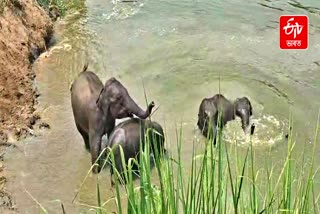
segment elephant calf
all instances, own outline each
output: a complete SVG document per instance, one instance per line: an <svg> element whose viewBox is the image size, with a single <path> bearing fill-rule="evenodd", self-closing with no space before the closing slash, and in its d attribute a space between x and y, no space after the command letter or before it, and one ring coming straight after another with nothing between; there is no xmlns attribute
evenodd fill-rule
<svg viewBox="0 0 320 214"><path fill-rule="evenodd" d="M211 121L211 125L212 131L211 133L214 140L214 144L216 144L216 140L218 117L221 111L221 129L227 124L227 122L235 119L235 115L241 118L242 126L243 131L246 133L249 126L250 120L250 116L252 116L252 105L247 97L237 98L233 103L227 99L221 94L217 94L210 98L204 98L201 103L199 109L197 126L201 131L203 135L207 137L208 135L209 121Z"/></svg>
<svg viewBox="0 0 320 214"><path fill-rule="evenodd" d="M110 137L107 145L101 146L105 148L107 147L111 148L114 156L114 164L121 177L124 182L124 171L127 166L129 159L132 158L136 159L139 163L140 141L144 149L146 142L150 143L150 153L154 154L154 157L157 158L166 153L164 146L165 139L163 130L160 124L153 122L149 120L143 120L136 118L131 118L131 119L124 121L116 126ZM124 167L122 164L121 158L120 147L119 146L123 147L122 148L126 165ZM139 166L133 165L131 169L139 174ZM112 177L114 172L112 165L110 170L111 174L111 184L113 185ZM108 160L112 160L110 155ZM145 136L147 136L147 142Z"/></svg>
<svg viewBox="0 0 320 214"><path fill-rule="evenodd" d="M133 114L140 118L144 119L148 117L151 113L154 103L150 103L145 111L140 108L130 96L127 90L117 79L113 78L108 79L104 85L95 73L87 70L88 65L85 65L82 71L74 81L70 89L71 91L71 101L74 118L76 126L83 138L87 149L91 151L91 160L93 165L95 163L101 151L101 139L104 134L110 135L115 126L115 119L119 119L127 117L133 117ZM93 167L93 173L99 173L101 168L98 160L98 167Z"/></svg>

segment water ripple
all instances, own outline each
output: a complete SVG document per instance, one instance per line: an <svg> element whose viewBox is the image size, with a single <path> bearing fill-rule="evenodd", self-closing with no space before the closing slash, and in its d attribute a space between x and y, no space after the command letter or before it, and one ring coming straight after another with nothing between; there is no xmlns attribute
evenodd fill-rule
<svg viewBox="0 0 320 214"><path fill-rule="evenodd" d="M292 101L291 101L286 93L282 91L273 84L265 80L253 79L253 80L258 82L261 83L269 88L275 92L275 94L276 94L280 97L285 98L283 99L287 100L288 103L292 103Z"/></svg>
<svg viewBox="0 0 320 214"><path fill-rule="evenodd" d="M135 1L129 2L124 2L120 0L113 0L112 2L114 6L112 9L112 12L109 14L103 14L103 16L105 16L107 20L115 19L116 20L121 20L129 18L135 15L140 12L141 8L145 5L145 2L139 2Z"/></svg>
<svg viewBox="0 0 320 214"><path fill-rule="evenodd" d="M281 11L285 11L283 9L276 7L272 6L262 3L257 3L260 5L264 7L265 7L276 10Z"/></svg>
<svg viewBox="0 0 320 214"><path fill-rule="evenodd" d="M315 14L316 14L320 15L320 8L315 7L307 6L302 5L301 3L295 0L292 0L292 2L288 2L288 4L296 8L302 9L307 11L308 12Z"/></svg>

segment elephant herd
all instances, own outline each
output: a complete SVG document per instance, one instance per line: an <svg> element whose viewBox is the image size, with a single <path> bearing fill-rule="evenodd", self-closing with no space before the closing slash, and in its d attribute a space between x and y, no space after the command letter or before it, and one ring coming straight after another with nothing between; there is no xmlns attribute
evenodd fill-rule
<svg viewBox="0 0 320 214"><path fill-rule="evenodd" d="M121 145L126 162L131 158L135 158L140 150L140 144L145 145L145 131L150 130L147 135L149 140L151 152L161 154L165 154L164 141L165 141L163 129L160 124L154 121L147 120L155 106L154 101L150 103L146 110L141 109L135 101L130 96L126 88L117 79L113 77L107 80L104 85L99 78L94 72L88 70L88 63L83 68L83 69L73 82L70 89L71 93L71 102L74 119L76 126L84 141L86 149L90 151L92 164L98 163L92 169L93 173L100 173L102 165L102 159L97 160L101 152L106 148L112 148L116 168L120 174L123 171L120 153L119 145ZM216 144L216 140L218 115L221 115L221 128L229 121L234 120L236 115L241 118L243 132L247 133L250 122L249 121L252 114L252 105L247 97L238 98L233 103L220 94L217 94L210 98L204 98L201 103L199 109L197 126L205 137L210 133ZM131 118L124 121L115 126L116 119L128 118L127 117ZM107 136L107 141L103 141L103 136ZM111 166L111 174L113 173Z"/></svg>

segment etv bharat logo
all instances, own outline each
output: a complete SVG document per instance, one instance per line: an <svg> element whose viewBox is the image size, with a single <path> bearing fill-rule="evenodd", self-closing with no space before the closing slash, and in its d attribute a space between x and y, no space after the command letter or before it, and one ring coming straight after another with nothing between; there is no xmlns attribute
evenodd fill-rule
<svg viewBox="0 0 320 214"><path fill-rule="evenodd" d="M280 21L279 19L280 27L280 48L283 49L307 49L308 47L308 17L303 15L297 16L290 16L286 15L284 16L280 16Z"/></svg>

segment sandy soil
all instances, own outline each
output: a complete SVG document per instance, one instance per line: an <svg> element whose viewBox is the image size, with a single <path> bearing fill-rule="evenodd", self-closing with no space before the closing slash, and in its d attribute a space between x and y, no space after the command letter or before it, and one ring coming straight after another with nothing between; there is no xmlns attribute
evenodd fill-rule
<svg viewBox="0 0 320 214"><path fill-rule="evenodd" d="M41 8L34 0L0 0L4 2L4 7L0 11L0 212L4 213L1 209L5 209L7 213L15 207L9 193L5 189L5 184L6 180L5 173L5 167L2 162L6 148L22 138L33 134L33 129L35 125L44 125L39 122L40 118L35 111L35 106L39 95L34 85L35 74L32 69L32 63L41 53L45 51L53 32L53 24L46 11Z"/></svg>

